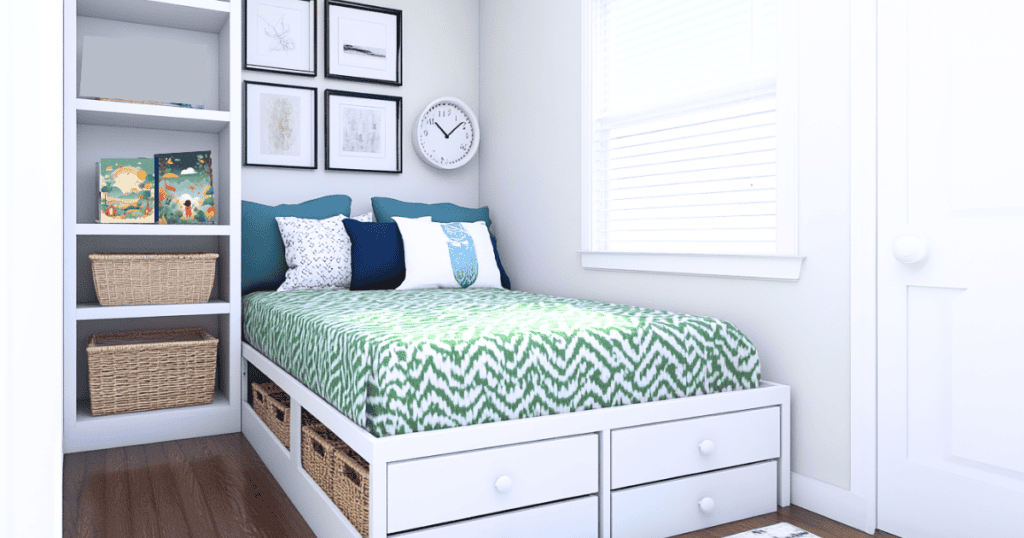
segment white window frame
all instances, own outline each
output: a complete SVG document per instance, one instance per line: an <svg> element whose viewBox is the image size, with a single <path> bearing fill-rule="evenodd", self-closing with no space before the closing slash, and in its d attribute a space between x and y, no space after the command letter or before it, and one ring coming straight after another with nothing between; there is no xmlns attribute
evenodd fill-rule
<svg viewBox="0 0 1024 538"><path fill-rule="evenodd" d="M778 105L777 126L777 247L777 255L737 255L615 252L591 250L593 137L592 108L592 0L581 0L581 46L581 129L582 213L581 262L584 269L628 271L793 281L799 280L804 258L798 255L798 102L798 9L796 0L777 0L777 76L776 97Z"/></svg>

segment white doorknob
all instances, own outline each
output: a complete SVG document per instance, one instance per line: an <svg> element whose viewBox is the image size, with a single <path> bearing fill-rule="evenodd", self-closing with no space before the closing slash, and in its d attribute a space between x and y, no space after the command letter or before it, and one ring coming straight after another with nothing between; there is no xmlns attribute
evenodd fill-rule
<svg viewBox="0 0 1024 538"><path fill-rule="evenodd" d="M703 440L698 446L699 450L702 455L707 456L711 455L714 450L715 446L714 442L710 440Z"/></svg>
<svg viewBox="0 0 1024 538"><path fill-rule="evenodd" d="M698 505L701 511L706 514L710 514L714 509L715 505L715 501L710 497L706 497L701 499L698 503Z"/></svg>
<svg viewBox="0 0 1024 538"><path fill-rule="evenodd" d="M512 488L512 479L507 476L502 476L497 479L495 483L495 487L498 492L503 494L509 492Z"/></svg>
<svg viewBox="0 0 1024 538"><path fill-rule="evenodd" d="M892 252L895 259L903 264L915 264L925 259L928 252L927 243L920 237L914 234L905 233L898 236L894 239L892 246Z"/></svg>

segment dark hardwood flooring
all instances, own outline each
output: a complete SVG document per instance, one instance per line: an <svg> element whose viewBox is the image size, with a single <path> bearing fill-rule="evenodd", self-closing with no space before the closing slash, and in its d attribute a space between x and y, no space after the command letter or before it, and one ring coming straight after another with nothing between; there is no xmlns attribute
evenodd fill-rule
<svg viewBox="0 0 1024 538"><path fill-rule="evenodd" d="M63 538L278 538L282 537L313 538L313 534L246 439L240 434L225 435L65 455L64 465ZM683 535L682 538L719 538L780 522L788 522L824 538L869 538L866 534L798 507L788 507L774 513ZM896 538L880 531L875 537Z"/></svg>
<svg viewBox="0 0 1024 538"><path fill-rule="evenodd" d="M64 465L63 536L67 538L232 538L238 537L273 538L285 537L314 538L313 533L245 438L239 433L225 435L65 455Z"/></svg>

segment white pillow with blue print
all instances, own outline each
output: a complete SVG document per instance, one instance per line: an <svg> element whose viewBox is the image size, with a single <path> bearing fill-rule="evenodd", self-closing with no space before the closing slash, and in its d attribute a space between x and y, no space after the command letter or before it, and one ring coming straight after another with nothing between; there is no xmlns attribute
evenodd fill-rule
<svg viewBox="0 0 1024 538"><path fill-rule="evenodd" d="M400 231L404 245L406 277L397 290L433 288L501 288L501 280L487 226L484 222L438 223L399 217L393 217Z"/></svg>

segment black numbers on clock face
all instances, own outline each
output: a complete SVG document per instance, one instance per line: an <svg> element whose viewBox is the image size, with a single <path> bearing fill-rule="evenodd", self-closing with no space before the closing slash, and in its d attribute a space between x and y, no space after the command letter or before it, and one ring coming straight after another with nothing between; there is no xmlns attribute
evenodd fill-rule
<svg viewBox="0 0 1024 538"><path fill-rule="evenodd" d="M447 165L458 163L466 158L473 146L474 131L467 114L452 104L440 103L427 110L423 115L420 121L420 127L419 146L423 154L430 160L438 164Z"/></svg>

